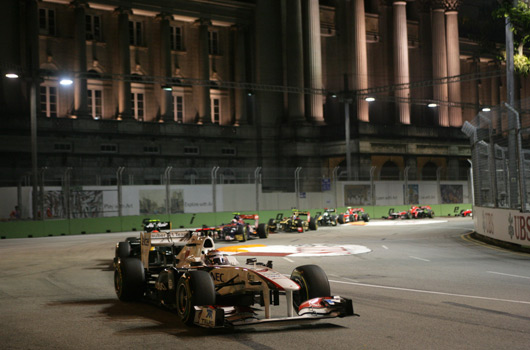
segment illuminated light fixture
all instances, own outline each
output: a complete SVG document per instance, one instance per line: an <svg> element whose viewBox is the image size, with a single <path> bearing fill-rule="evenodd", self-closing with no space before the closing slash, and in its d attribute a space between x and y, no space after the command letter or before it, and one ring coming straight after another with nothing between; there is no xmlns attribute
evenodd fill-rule
<svg viewBox="0 0 530 350"><path fill-rule="evenodd" d="M367 97L366 96L365 101L370 102L376 101L375 100L375 98L373 97Z"/></svg>
<svg viewBox="0 0 530 350"><path fill-rule="evenodd" d="M172 87L169 85L164 85L163 87L162 85L162 90L167 91L172 91Z"/></svg>
<svg viewBox="0 0 530 350"><path fill-rule="evenodd" d="M430 108L434 108L438 106L436 103L429 103L428 106Z"/></svg>
<svg viewBox="0 0 530 350"><path fill-rule="evenodd" d="M60 82L59 83L64 86L68 86L73 84L73 80L69 78L61 78Z"/></svg>
<svg viewBox="0 0 530 350"><path fill-rule="evenodd" d="M15 79L19 78L18 74L14 73L8 73L4 75L6 76L5 77L9 78L10 79Z"/></svg>
<svg viewBox="0 0 530 350"><path fill-rule="evenodd" d="M489 112L492 110L488 107L485 107L481 109L483 110L481 111L485 112Z"/></svg>
<svg viewBox="0 0 530 350"><path fill-rule="evenodd" d="M336 94L332 94L331 97L333 98L337 98L337 95Z"/></svg>

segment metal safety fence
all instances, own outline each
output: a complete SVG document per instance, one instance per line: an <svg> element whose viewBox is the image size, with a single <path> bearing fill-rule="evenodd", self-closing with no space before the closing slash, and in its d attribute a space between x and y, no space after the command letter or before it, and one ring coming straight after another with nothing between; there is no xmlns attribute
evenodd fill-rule
<svg viewBox="0 0 530 350"><path fill-rule="evenodd" d="M529 200L530 194L530 98L516 102L514 106L505 103L490 109L479 112L473 120L464 123L462 131L470 138L472 150L472 164L474 199L474 205L488 207L517 209L524 212L530 210Z"/></svg>

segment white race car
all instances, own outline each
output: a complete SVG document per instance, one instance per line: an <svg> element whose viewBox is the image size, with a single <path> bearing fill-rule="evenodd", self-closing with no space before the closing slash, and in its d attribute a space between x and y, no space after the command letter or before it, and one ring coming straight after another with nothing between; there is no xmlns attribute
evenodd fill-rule
<svg viewBox="0 0 530 350"><path fill-rule="evenodd" d="M332 295L328 279L324 271L317 265L306 265L295 268L289 278L272 269L272 262L258 263L255 258L247 259L246 266L239 266L235 257L222 253L215 248L211 229L200 229L193 232L177 231L158 233L145 232L140 235L140 244L131 245L131 239L118 243L114 262L115 270L115 289L119 300L126 301L145 299L165 306L176 311L182 321L188 325L196 325L209 328L251 326L281 322L301 323L336 317L354 316L352 300ZM286 300L285 313L283 317L272 317L273 306L278 306L284 295Z"/></svg>

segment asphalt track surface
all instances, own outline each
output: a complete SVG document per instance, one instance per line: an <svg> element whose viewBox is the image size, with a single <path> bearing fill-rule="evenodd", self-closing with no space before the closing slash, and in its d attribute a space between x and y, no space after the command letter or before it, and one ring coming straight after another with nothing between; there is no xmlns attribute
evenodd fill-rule
<svg viewBox="0 0 530 350"><path fill-rule="evenodd" d="M372 252L362 254L332 257L274 257L274 269L289 275L295 266L311 263L320 265L329 275L332 293L353 298L355 310L361 316L321 321L311 325L235 330L207 330L183 325L175 314L152 305L140 303L123 303L117 300L113 288L113 272L111 266L115 243L132 234L126 233L0 240L0 349L320 349L528 349L530 342L530 255L508 251L471 240L467 235L474 227L470 218L449 218L446 222L420 225L362 226L347 225L299 234L276 234L257 242L273 245L297 245L315 243L367 246ZM258 257L263 262L270 258Z"/></svg>

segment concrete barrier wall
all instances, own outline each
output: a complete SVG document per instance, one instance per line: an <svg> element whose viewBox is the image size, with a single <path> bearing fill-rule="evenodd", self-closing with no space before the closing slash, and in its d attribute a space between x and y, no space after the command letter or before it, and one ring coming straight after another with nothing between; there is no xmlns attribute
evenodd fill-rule
<svg viewBox="0 0 530 350"><path fill-rule="evenodd" d="M140 231L142 229L141 222L146 217L172 221L172 228L192 228L205 226L214 226L229 222L233 217L233 212L220 212L216 213L186 213L166 215L132 216L73 219L67 220L55 219L38 221L22 220L0 222L0 239L11 238L42 237L51 236L89 234L112 232ZM471 204L445 204L441 205L433 204L432 206L436 216L453 216L458 214L461 209L471 208ZM395 211L408 210L410 206L404 205L400 206L363 206L372 219L387 216L390 209ZM290 216L291 208L281 210L263 210L259 211L260 222L267 223L269 219L274 218L280 213L284 216ZM324 211L324 207L310 210L312 215ZM341 213L346 211L346 207L338 207L337 211ZM255 213L255 211L249 210L242 213Z"/></svg>
<svg viewBox="0 0 530 350"><path fill-rule="evenodd" d="M530 246L530 213L522 213L517 210L479 207L474 207L473 212L473 218L475 225L475 231L480 234L501 241L524 246Z"/></svg>

